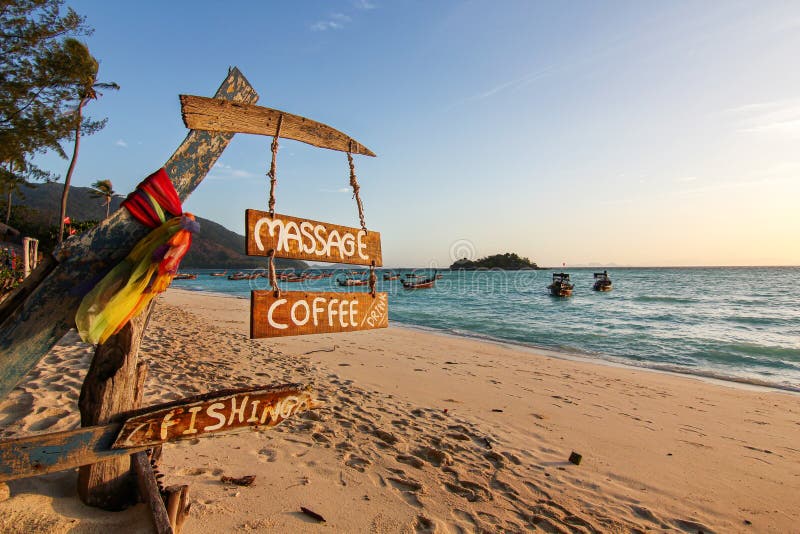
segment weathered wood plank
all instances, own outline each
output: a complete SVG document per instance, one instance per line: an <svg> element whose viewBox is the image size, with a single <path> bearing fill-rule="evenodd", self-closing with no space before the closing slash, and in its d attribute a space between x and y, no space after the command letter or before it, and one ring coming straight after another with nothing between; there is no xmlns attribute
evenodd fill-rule
<svg viewBox="0 0 800 534"><path fill-rule="evenodd" d="M126 210L118 210L114 215L87 233L68 239L56 254L57 266L41 281L24 285L22 297L15 300L12 307L0 310L5 317L0 329L0 400L4 397L74 324L74 315L82 298L105 273L126 256L138 240L145 236L149 230L134 220ZM185 139L165 165L181 199L185 199L203 179L233 137L231 133L214 133L206 131L190 131ZM258 95L238 69L232 68L216 93L215 97L250 103L257 101ZM143 178L154 169L142 171Z"/></svg>
<svg viewBox="0 0 800 534"><path fill-rule="evenodd" d="M189 507L189 489L188 485L174 485L165 488L164 492L166 496L166 508L170 524L176 534L182 533L182 527L188 515Z"/></svg>
<svg viewBox="0 0 800 534"><path fill-rule="evenodd" d="M218 391L147 408L130 414L124 424L116 422L105 425L82 428L63 432L35 435L0 441L0 482L55 472L100 462L114 457L125 456L146 449L156 443L223 433L250 427L264 428L278 424L287 417L301 411L321 407L322 403L314 399L310 390L298 384ZM190 425L192 412L185 411L199 404L209 408L218 401L222 402L222 406L215 406L209 416L217 422L223 413L227 417L224 424L214 430L205 428L193 435L179 433L190 428L171 425L172 421L182 421ZM275 394L267 418L261 422L265 404L260 405L258 421L239 421L238 411L243 405L247 407L246 419L250 419L255 400L266 392ZM151 437L161 437L162 425L169 429L165 440L147 438L147 433L151 431ZM131 440L124 448L112 448L119 436L122 441ZM197 414L195 422L196 428L203 416ZM281 402L291 397L296 400L290 402ZM253 396L244 403L244 396ZM237 405L233 406L232 398L236 399ZM165 422L166 414L172 414ZM123 425L127 428L123 435Z"/></svg>
<svg viewBox="0 0 800 534"><path fill-rule="evenodd" d="M271 250L275 250L275 257L280 258L305 259L324 262L353 264L382 266L382 259L380 233L372 231L366 232L359 228L353 228L277 214L271 218L268 212L249 209L246 212L246 254L253 256L268 256Z"/></svg>
<svg viewBox="0 0 800 534"><path fill-rule="evenodd" d="M70 469L122 455L128 455L144 448L114 451L111 447L121 427L121 423L114 423L109 425L83 428L64 432L34 435L0 442L0 481L12 480Z"/></svg>
<svg viewBox="0 0 800 534"><path fill-rule="evenodd" d="M155 445L169 441L199 438L209 434L229 432L241 428L259 426L263 427L274 426L294 414L320 406L309 390L297 385L242 390L228 395L216 394L211 398L182 403L127 419L112 447L116 449Z"/></svg>
<svg viewBox="0 0 800 534"><path fill-rule="evenodd" d="M388 300L387 293L377 293L374 297L369 293L343 293L331 292L309 293L299 291L281 292L277 298L271 290L251 291L251 338L277 337L323 333L335 333L388 327Z"/></svg>
<svg viewBox="0 0 800 534"><path fill-rule="evenodd" d="M143 501L147 503L151 511L151 517L156 534L173 534L174 531L170 522L168 514L157 483L153 469L150 463L146 452L138 452L131 456L131 462L136 473L137 484Z"/></svg>
<svg viewBox="0 0 800 534"><path fill-rule="evenodd" d="M327 125L304 117L269 108L217 99L181 94L182 112L185 125L190 129L222 132L243 133L272 136L276 134L279 117L281 117L280 137L296 140L318 147L375 157L374 153L354 139Z"/></svg>

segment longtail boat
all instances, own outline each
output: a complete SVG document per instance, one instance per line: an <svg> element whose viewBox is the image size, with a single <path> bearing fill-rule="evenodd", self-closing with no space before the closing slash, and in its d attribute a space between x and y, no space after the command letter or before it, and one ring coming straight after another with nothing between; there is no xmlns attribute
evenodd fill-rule
<svg viewBox="0 0 800 534"><path fill-rule="evenodd" d="M369 279L360 279L352 278L346 277L348 278L337 278L336 281L339 286L345 287L364 286L369 284Z"/></svg>
<svg viewBox="0 0 800 534"><path fill-rule="evenodd" d="M434 271L434 275L428 278L418 280L416 279L420 277L417 275L405 275L406 279L400 279L404 289L408 290L433 288L435 284L437 277L437 273Z"/></svg>
<svg viewBox="0 0 800 534"><path fill-rule="evenodd" d="M595 280L592 289L596 291L600 291L605 292L610 291L614 288L612 282L608 274L605 270L601 273L594 273L594 278Z"/></svg>
<svg viewBox="0 0 800 534"><path fill-rule="evenodd" d="M563 273L553 273L553 281L548 287L551 295L558 297L567 297L571 296L574 285L570 283L570 275L562 272Z"/></svg>

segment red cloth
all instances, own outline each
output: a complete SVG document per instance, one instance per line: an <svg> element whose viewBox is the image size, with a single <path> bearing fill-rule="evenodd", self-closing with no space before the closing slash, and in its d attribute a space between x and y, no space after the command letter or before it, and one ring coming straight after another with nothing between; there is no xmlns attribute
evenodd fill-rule
<svg viewBox="0 0 800 534"><path fill-rule="evenodd" d="M183 214L179 197L165 169L161 168L146 178L126 199L122 204L141 223L151 228L156 228L169 219ZM159 217L149 197L150 197L166 212L164 221Z"/></svg>

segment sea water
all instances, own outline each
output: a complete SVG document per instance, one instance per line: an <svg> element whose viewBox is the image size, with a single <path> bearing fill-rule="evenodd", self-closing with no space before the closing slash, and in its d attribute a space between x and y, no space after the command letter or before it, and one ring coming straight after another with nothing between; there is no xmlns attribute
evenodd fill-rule
<svg viewBox="0 0 800 534"><path fill-rule="evenodd" d="M433 289L404 290L399 281L383 281L379 270L377 290L389 292L390 320L394 323L549 350L568 355L588 357L639 366L768 386L800 392L800 267L767 268L621 268L608 271L615 287L609 292L592 292L593 269L567 269L575 286L572 298L551 297L546 288L551 280L551 271L440 271L442 277ZM209 276L210 270L186 271L199 273L196 280L174 280L173 287L248 297L251 289L268 289L267 280L235 281ZM328 291L362 291L366 288L340 288L334 280L346 271L339 270L332 278L296 283L280 283L283 290ZM426 276L430 271L416 270L417 275Z"/></svg>

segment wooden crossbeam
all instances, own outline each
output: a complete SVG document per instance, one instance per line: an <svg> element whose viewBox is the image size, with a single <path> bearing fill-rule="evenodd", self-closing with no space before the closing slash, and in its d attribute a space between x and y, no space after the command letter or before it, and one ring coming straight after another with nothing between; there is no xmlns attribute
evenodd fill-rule
<svg viewBox="0 0 800 534"><path fill-rule="evenodd" d="M149 230L131 217L126 210L118 210L115 214L89 232L67 240L55 256L44 262L0 309L0 388L0 399L4 398L8 393L74 324L74 316L82 298L106 272L125 257L133 247ZM204 178L233 137L234 133L226 133L192 130L165 165L181 200L185 200ZM233 67L215 94L215 98L253 104L258 99L258 95L240 71ZM142 171L143 178L155 169Z"/></svg>
<svg viewBox="0 0 800 534"><path fill-rule="evenodd" d="M270 108L217 99L187 95L181 95L183 121L190 129L254 134L272 136L276 135L279 117L281 121L280 137L299 141L318 147L375 157L374 153L354 139L328 125L297 115Z"/></svg>

